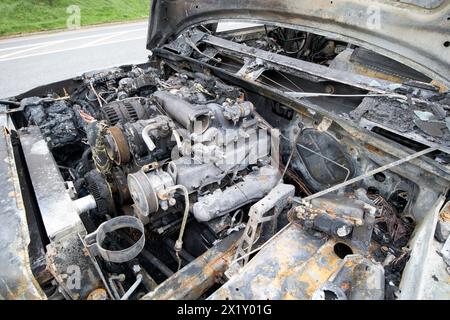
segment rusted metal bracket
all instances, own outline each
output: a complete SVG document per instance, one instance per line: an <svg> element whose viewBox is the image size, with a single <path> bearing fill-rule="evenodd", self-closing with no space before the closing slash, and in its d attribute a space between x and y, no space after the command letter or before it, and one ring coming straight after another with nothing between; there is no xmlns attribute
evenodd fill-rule
<svg viewBox="0 0 450 320"><path fill-rule="evenodd" d="M230 278L235 270L235 266L244 265L247 263L250 257L249 254L252 250L254 243L258 240L257 235L259 227L265 222L276 221L281 212L289 203L289 199L295 195L295 188L293 185L279 184L265 197L252 206L249 213L249 219L242 237L240 240L234 259L234 266L227 272L227 276ZM277 227L275 223L273 227ZM272 231L275 233L276 229Z"/></svg>

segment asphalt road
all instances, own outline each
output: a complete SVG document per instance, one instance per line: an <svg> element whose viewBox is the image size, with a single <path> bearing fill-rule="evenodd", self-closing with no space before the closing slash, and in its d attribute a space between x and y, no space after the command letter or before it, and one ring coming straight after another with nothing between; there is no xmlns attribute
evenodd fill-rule
<svg viewBox="0 0 450 320"><path fill-rule="evenodd" d="M149 53L146 49L147 26L149 22L140 22L115 25L86 28L79 30L29 36L0 40L0 99L14 96L39 86L74 77L86 72L121 65L143 63L147 61ZM218 25L218 31L221 31L254 26L248 23L223 22Z"/></svg>
<svg viewBox="0 0 450 320"><path fill-rule="evenodd" d="M10 97L24 92L38 86L70 78L89 71L127 64L144 63L148 58L148 52L146 48L147 22L140 22L106 26L47 34L43 34L0 40L0 98Z"/></svg>

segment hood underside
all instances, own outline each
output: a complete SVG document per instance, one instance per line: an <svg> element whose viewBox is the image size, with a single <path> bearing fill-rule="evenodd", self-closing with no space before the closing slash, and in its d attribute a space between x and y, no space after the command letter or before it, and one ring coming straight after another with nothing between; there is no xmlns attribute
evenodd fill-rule
<svg viewBox="0 0 450 320"><path fill-rule="evenodd" d="M149 50L160 46L190 26L222 20L240 20L269 23L292 28L296 28L339 39L370 49L407 65L425 74L431 78L448 87L450 86L450 0L434 1L433 8L427 9L419 4L424 1L409 1L417 4L410 4L387 0L345 0L339 1L319 0L315 1L301 0L272 0L268 1L256 0L231 0L227 1L211 0L153 0L149 28L147 46Z"/></svg>

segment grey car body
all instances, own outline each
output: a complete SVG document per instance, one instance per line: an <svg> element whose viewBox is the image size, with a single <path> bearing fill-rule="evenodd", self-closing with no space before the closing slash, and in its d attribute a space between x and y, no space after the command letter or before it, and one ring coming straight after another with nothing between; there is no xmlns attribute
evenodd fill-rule
<svg viewBox="0 0 450 320"><path fill-rule="evenodd" d="M450 1L311 1L295 0L204 1L154 0L151 7L147 45L151 60L138 68L171 68L177 73L209 82L216 78L244 90L253 103L268 106L267 101L276 102L276 106L259 109L254 115L257 123L274 134L278 128L285 137L300 139L295 147L289 141L281 143L280 155L287 168L282 177L291 174L295 182L300 175L310 192L301 196L286 184L270 184L271 175L262 182L249 174L239 181L249 188L237 208L251 204L245 225L231 224L229 235L194 257L184 251L184 268L168 270L152 252L141 253L167 276L163 281L156 281L139 268L132 268L138 285L146 284L142 299L383 299L387 294L398 299L446 299L450 297L449 279L450 243L448 239L450 170L448 162L450 127L448 88L450 84ZM98 259L111 259L96 243L101 229L90 230L80 217L79 205L58 168L51 147L51 141L41 127L22 125L16 116L31 106L68 100L84 80L96 78L94 74L41 87L0 103L1 145L2 222L0 236L0 297L8 299L44 299L61 296L66 299L120 298L111 282L117 281ZM268 36L268 32L287 29L344 43L324 65L292 57L285 49L267 50L271 45L252 46L246 35ZM382 261L376 261L373 245L376 220L372 207L385 214L403 200L402 215L392 218L403 228L413 220L415 227L401 252L390 252L388 244ZM150 162L141 167L146 176L136 176L137 190L163 190L172 182L154 184L156 179L171 179L159 172L148 176ZM210 209L211 199L218 204L225 188L215 197L216 190L194 200L197 209L219 211L228 205L234 209L238 196L227 194L220 208ZM169 110L170 98L161 94L151 94L175 120L203 116L190 104L183 104L187 113ZM218 21L251 21L258 25L243 31L215 32ZM260 244L263 223L278 221L281 215L290 219L279 229L274 222L272 233ZM238 119L253 115L240 101ZM153 213L144 214L142 207L137 217L146 224ZM316 152L326 164L314 169ZM181 184L187 187L197 174L190 173ZM26 100L44 96L52 91L51 101ZM93 103L105 104L92 87ZM158 212L166 203L158 197L159 205L148 200ZM50 294L41 288L43 283L57 288ZM99 209L99 201L90 203L85 211ZM133 193L134 209L143 200ZM151 188L145 189L140 179L149 179ZM347 171L341 178L332 174L343 168ZM121 297L134 294L132 284ZM394 271L397 262L402 265L400 276ZM339 224L334 231L327 226L334 225L336 216ZM270 72L282 75L275 81ZM220 289L208 291L220 282ZM127 72L134 72L134 67L126 67ZM219 214L225 218L231 210ZM80 288L77 277L84 279ZM156 79L152 86L162 85Z"/></svg>

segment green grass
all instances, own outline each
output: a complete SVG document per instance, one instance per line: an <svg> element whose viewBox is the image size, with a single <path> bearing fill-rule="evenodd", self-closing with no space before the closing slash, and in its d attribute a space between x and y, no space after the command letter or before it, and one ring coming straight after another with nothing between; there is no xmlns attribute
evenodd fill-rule
<svg viewBox="0 0 450 320"><path fill-rule="evenodd" d="M0 36L22 33L60 29L67 28L67 20L70 14L66 12L67 8L72 5L76 5L80 7L81 11L81 26L96 24L140 19L148 17L149 14L150 0L0 0Z"/></svg>

